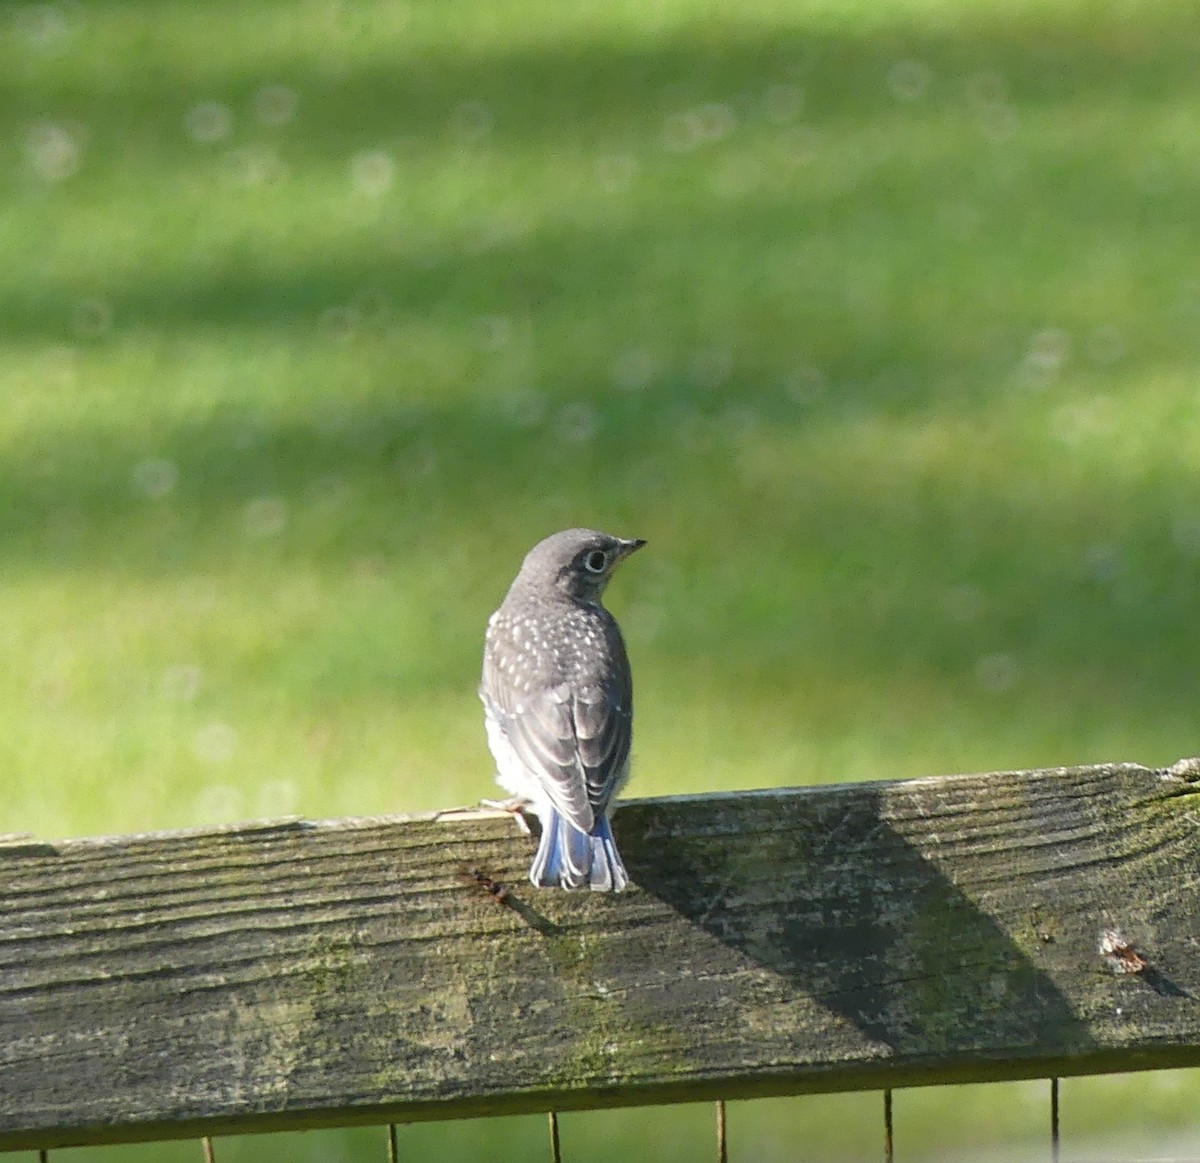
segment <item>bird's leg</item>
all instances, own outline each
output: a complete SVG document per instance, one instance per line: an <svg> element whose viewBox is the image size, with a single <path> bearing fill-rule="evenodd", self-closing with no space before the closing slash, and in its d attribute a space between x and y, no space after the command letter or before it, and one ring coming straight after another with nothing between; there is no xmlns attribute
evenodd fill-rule
<svg viewBox="0 0 1200 1163"><path fill-rule="evenodd" d="M512 814L517 823L519 830L526 835L531 835L531 830L525 818L525 811L531 808L531 801L519 796L513 796L502 800L484 799L479 800L481 807L504 811Z"/></svg>

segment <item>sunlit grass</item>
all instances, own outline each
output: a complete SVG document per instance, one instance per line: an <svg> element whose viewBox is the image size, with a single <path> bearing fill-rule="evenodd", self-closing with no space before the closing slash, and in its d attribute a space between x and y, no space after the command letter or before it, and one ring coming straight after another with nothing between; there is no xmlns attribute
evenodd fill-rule
<svg viewBox="0 0 1200 1163"><path fill-rule="evenodd" d="M1113 759L1167 762L1198 749L1191 638L1200 550L1200 279L1193 246L1200 139L1195 12L1185 4L894 3L604 4L247 3L15 5L0 15L0 404L0 695L5 792L0 829L52 835L134 831L294 812L313 817L425 809L473 800L493 790L475 690L483 625L529 545L551 529L586 521L651 540L611 588L639 679L635 795ZM908 1159L1038 1140L1038 1105L1018 1086L966 1103L930 1090L899 1106ZM872 1157L836 1110L868 1110L865 1095L733 1109L730 1126L757 1159L791 1158L798 1124L819 1159ZM707 1110L578 1118L570 1159L611 1158L606 1142L654 1140L659 1159L693 1159L710 1132ZM515 1158L542 1149L540 1122L412 1130L443 1157L470 1157L481 1134ZM376 1153L365 1134L309 1137L314 1159ZM1191 1102L1187 1085L1159 1095L1162 1127ZM1084 1101L1143 1106L1146 1081Z"/></svg>

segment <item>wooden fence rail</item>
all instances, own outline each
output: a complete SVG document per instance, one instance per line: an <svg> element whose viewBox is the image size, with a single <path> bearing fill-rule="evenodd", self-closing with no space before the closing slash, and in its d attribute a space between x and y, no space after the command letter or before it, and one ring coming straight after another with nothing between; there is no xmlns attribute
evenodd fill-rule
<svg viewBox="0 0 1200 1163"><path fill-rule="evenodd" d="M531 889L524 877L533 844L504 813L471 811L326 823L289 820L203 831L47 843L20 837L0 840L0 1150L337 1125L1200 1065L1200 763L1185 760L1168 771L1118 765L635 801L620 809L615 826L635 889L619 896Z"/></svg>

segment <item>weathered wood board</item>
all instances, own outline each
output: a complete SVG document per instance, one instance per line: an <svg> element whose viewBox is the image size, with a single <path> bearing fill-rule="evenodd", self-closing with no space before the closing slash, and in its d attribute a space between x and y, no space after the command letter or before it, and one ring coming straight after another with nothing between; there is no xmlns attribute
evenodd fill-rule
<svg viewBox="0 0 1200 1163"><path fill-rule="evenodd" d="M459 811L430 817L252 825L210 831L60 842L0 841L0 1149L672 1101L1200 1065L1200 764L1183 762L1167 772L1123 765L636 801L619 810L614 827L636 888L619 896L532 889L523 878L534 845L504 813ZM500 904L470 870L510 885L508 903Z"/></svg>

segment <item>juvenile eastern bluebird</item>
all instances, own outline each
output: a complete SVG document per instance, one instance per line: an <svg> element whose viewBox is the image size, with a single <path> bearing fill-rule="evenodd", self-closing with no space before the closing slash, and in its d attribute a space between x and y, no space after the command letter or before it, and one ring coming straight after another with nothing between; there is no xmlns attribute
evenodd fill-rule
<svg viewBox="0 0 1200 1163"><path fill-rule="evenodd" d="M589 529L571 529L548 536L528 553L502 604L488 621L480 689L489 746L497 766L497 782L541 819L541 839L528 876L534 885L621 892L629 882L614 842L606 811L628 775L632 728L632 677L621 632L613 616L601 605L601 595L617 564L645 543L642 539L622 539Z"/></svg>

